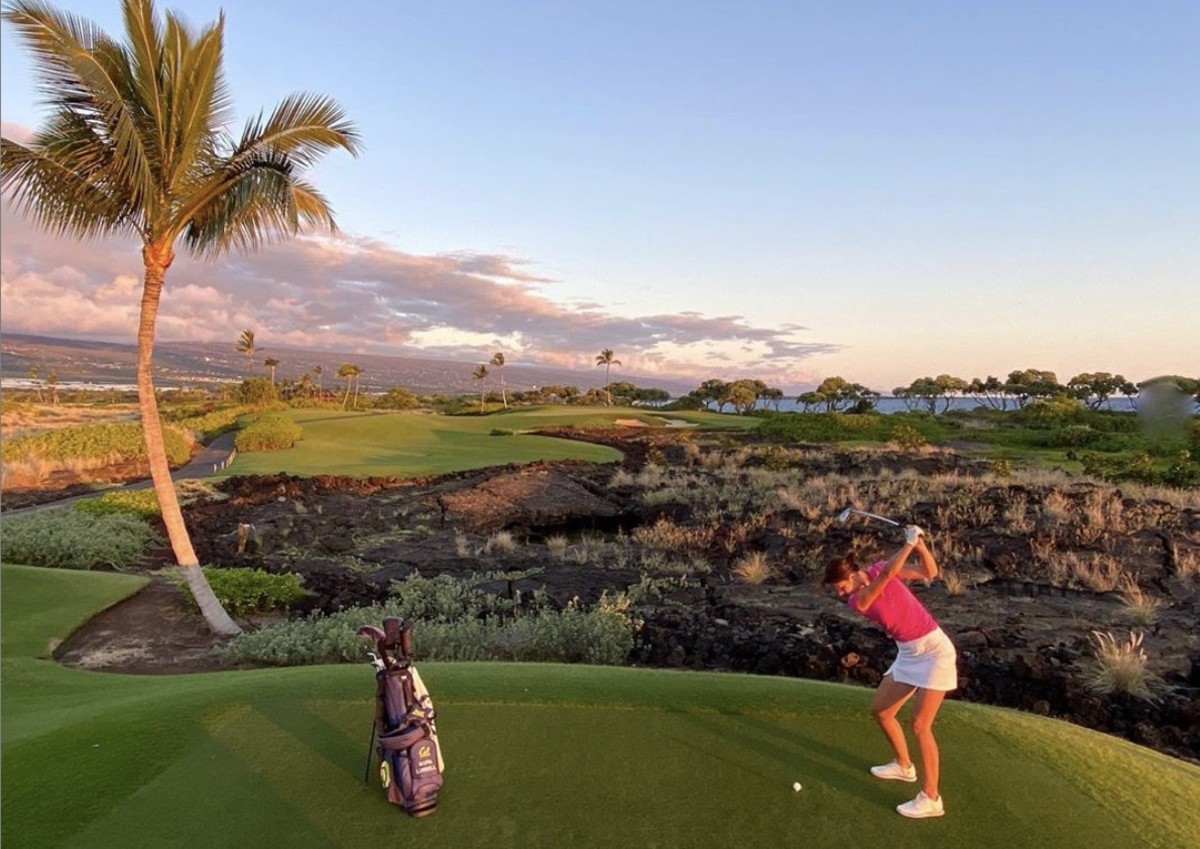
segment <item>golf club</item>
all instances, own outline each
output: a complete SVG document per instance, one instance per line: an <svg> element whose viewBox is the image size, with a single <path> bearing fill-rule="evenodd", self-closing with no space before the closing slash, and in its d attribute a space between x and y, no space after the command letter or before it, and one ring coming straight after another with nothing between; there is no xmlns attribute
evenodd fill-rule
<svg viewBox="0 0 1200 849"><path fill-rule="evenodd" d="M903 527L902 523L886 517L851 507L847 507L837 515L838 523L844 524L852 514L855 514L881 521L897 527Z"/></svg>

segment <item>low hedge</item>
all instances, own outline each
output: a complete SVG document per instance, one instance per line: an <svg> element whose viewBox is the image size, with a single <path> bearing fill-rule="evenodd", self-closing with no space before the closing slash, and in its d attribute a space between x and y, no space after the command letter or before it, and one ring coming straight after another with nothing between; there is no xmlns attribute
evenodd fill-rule
<svg viewBox="0 0 1200 849"><path fill-rule="evenodd" d="M235 449L246 452L280 450L291 448L302 439L303 431L299 425L285 416L275 413L267 413L261 415L245 428L239 432L235 438Z"/></svg>

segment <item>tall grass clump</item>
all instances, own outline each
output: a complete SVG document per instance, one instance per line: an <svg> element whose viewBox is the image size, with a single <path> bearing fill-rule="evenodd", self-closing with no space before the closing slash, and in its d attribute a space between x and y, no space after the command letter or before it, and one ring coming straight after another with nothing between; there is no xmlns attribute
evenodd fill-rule
<svg viewBox="0 0 1200 849"><path fill-rule="evenodd" d="M765 553L756 551L746 554L737 560L731 568L732 574L740 581L752 584L762 584L773 575L774 571Z"/></svg>
<svg viewBox="0 0 1200 849"><path fill-rule="evenodd" d="M1123 693L1152 702L1155 698L1153 690L1160 679L1148 668L1149 659L1142 645L1144 633L1131 631L1126 641L1120 641L1110 632L1093 631L1091 640L1094 648L1094 657L1087 671L1085 682L1093 691L1103 694Z"/></svg>
<svg viewBox="0 0 1200 849"><path fill-rule="evenodd" d="M94 515L73 510L46 510L32 515L8 518L5 522L3 532L4 560L9 563L56 568L86 570L99 567L121 570L136 567L142 563L149 547L163 543L146 522L126 513Z"/></svg>
<svg viewBox="0 0 1200 849"><path fill-rule="evenodd" d="M1120 593L1125 612L1134 623L1141 626L1148 626L1154 622L1162 602L1157 598L1145 592L1133 577L1127 576L1121 580Z"/></svg>

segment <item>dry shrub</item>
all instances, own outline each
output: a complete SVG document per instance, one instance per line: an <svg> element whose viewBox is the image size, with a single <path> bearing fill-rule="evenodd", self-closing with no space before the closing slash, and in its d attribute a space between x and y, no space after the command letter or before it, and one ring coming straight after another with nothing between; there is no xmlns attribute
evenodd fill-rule
<svg viewBox="0 0 1200 849"><path fill-rule="evenodd" d="M38 458L4 462L0 469L0 486L6 489L11 488L31 488L39 486L50 474L55 468L54 464L47 460Z"/></svg>
<svg viewBox="0 0 1200 849"><path fill-rule="evenodd" d="M1046 495L1042 505L1042 516L1053 523L1063 523L1069 517L1071 505L1069 498L1063 493L1056 489Z"/></svg>
<svg viewBox="0 0 1200 849"><path fill-rule="evenodd" d="M764 552L750 552L739 558L734 564L731 571L735 578L743 582L753 584L761 584L773 576L774 570Z"/></svg>
<svg viewBox="0 0 1200 849"><path fill-rule="evenodd" d="M1043 534L1045 535L1029 536L1029 542L1031 553L1036 561L1044 562L1049 560L1057 547L1057 539L1055 533Z"/></svg>
<svg viewBox="0 0 1200 849"><path fill-rule="evenodd" d="M1156 700L1154 692L1160 680L1148 667L1148 656L1142 647L1143 633L1131 631L1127 641L1121 642L1110 632L1092 631L1092 639L1095 655L1086 672L1085 683L1096 692L1103 694L1124 693L1150 701Z"/></svg>
<svg viewBox="0 0 1200 849"><path fill-rule="evenodd" d="M1102 592L1109 592L1117 588L1126 576L1122 564L1110 555L1090 553L1084 554L1069 552L1062 555L1061 562L1065 568L1068 576L1067 585L1080 585L1086 588Z"/></svg>
<svg viewBox="0 0 1200 849"><path fill-rule="evenodd" d="M560 560L564 559L568 548L568 540L566 536L560 534L551 536L546 539L546 545L549 552L555 557Z"/></svg>
<svg viewBox="0 0 1200 849"><path fill-rule="evenodd" d="M942 580L949 595L964 595L968 586L968 582L965 576L956 570L952 569L943 569L940 574Z"/></svg>
<svg viewBox="0 0 1200 849"><path fill-rule="evenodd" d="M1028 499L1022 493L1009 497L1003 512L1003 517L1009 528L1014 532L1019 534L1028 532L1032 527L1027 514Z"/></svg>
<svg viewBox="0 0 1200 849"><path fill-rule="evenodd" d="M511 532L507 531L499 531L490 535L484 545L484 552L489 554L494 551L505 552L512 552L516 550L517 546L517 542Z"/></svg>
<svg viewBox="0 0 1200 849"><path fill-rule="evenodd" d="M1174 561L1177 574L1181 577L1200 577L1200 553L1195 550L1180 550L1177 544L1174 544Z"/></svg>
<svg viewBox="0 0 1200 849"><path fill-rule="evenodd" d="M1120 582L1120 594L1126 613L1136 625L1147 626L1153 623L1162 604L1159 599L1146 593L1132 576L1125 575Z"/></svg>
<svg viewBox="0 0 1200 849"><path fill-rule="evenodd" d="M651 548L665 550L674 550L688 548L704 548L712 541L713 526L681 526L664 517L660 517L653 525L637 527L632 533L633 541Z"/></svg>
<svg viewBox="0 0 1200 849"><path fill-rule="evenodd" d="M623 469L620 469L615 472L610 480L610 486L617 487L625 487L632 486L636 480L635 476Z"/></svg>

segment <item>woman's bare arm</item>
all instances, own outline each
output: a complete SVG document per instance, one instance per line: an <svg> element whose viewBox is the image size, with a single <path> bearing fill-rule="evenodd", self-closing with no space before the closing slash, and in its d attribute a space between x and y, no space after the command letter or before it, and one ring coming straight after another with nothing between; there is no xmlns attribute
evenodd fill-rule
<svg viewBox="0 0 1200 849"><path fill-rule="evenodd" d="M915 549L919 556L920 562L918 566L905 566L899 574L899 578L904 581L921 580L931 580L939 574L939 567L933 554L927 546L924 534L918 537Z"/></svg>
<svg viewBox="0 0 1200 849"><path fill-rule="evenodd" d="M915 546L906 542L896 553L873 580L854 595L854 603L856 608L861 611L871 606L883 591L888 582L900 574Z"/></svg>

